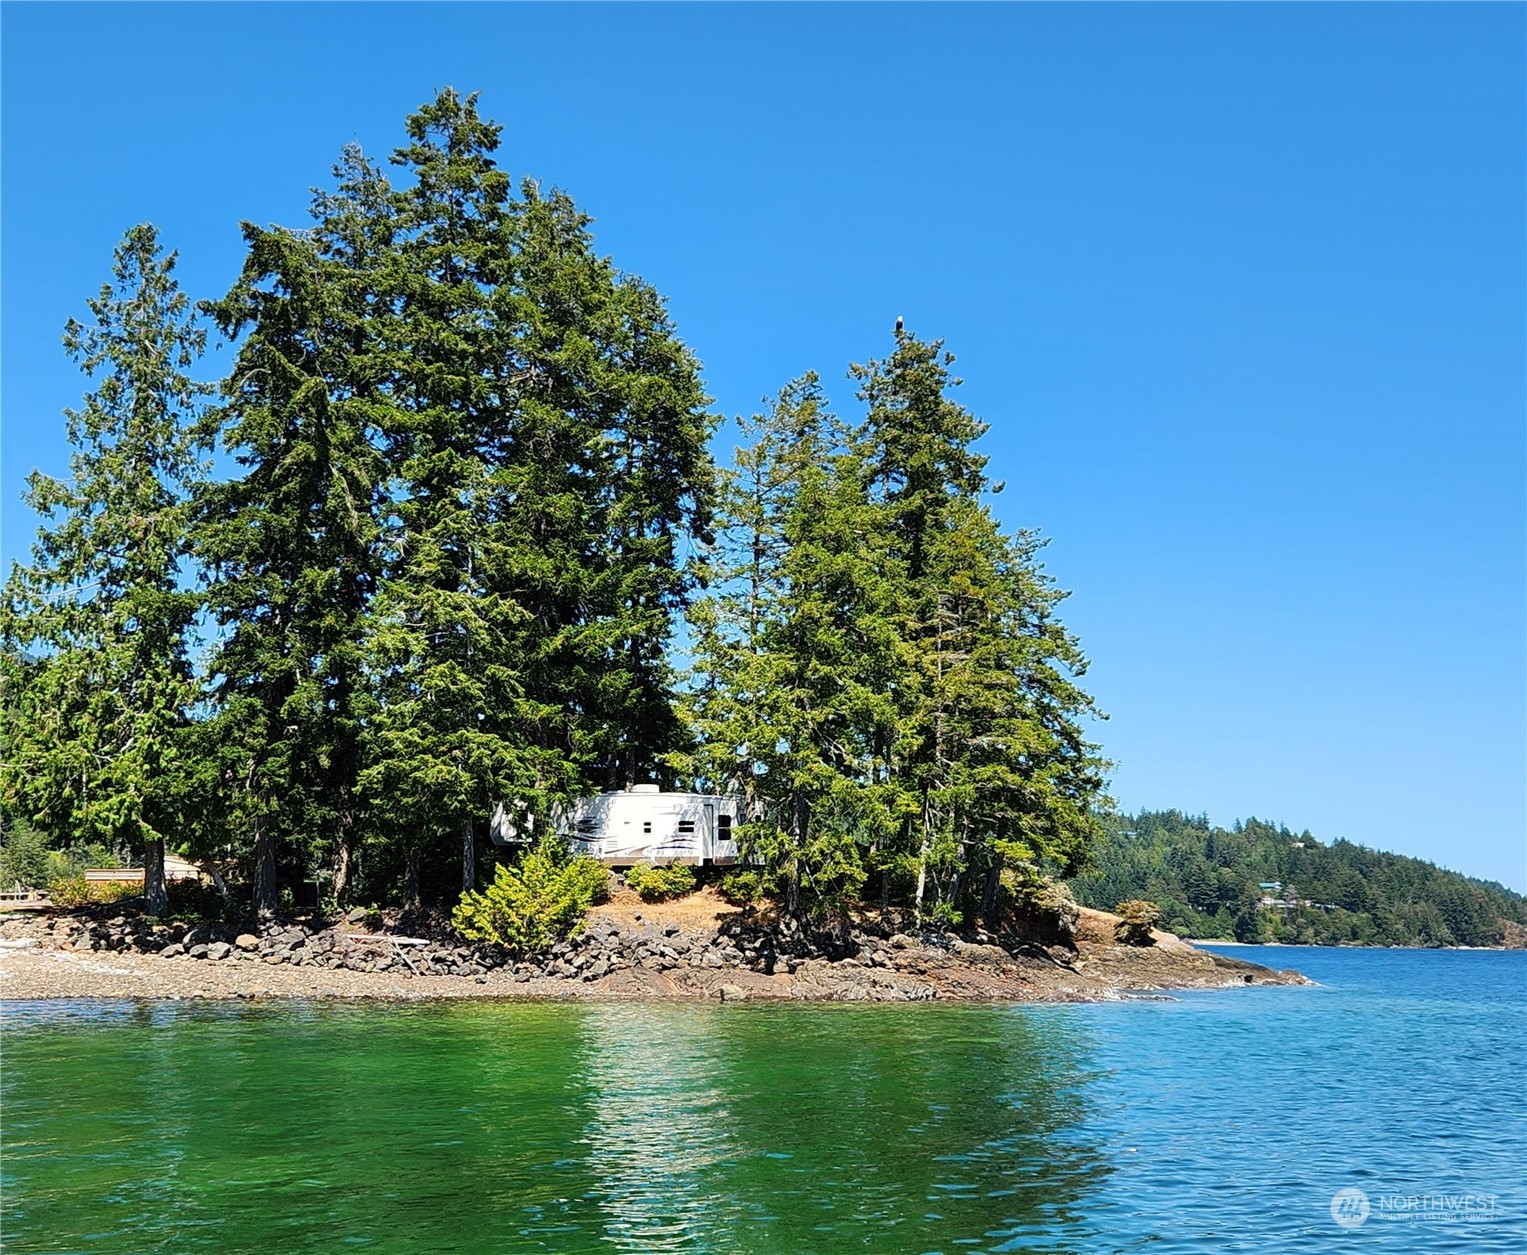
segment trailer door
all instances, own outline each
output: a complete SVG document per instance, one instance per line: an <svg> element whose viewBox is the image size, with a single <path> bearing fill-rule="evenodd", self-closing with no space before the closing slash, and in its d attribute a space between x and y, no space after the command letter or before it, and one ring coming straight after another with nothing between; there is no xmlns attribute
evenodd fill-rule
<svg viewBox="0 0 1527 1255"><path fill-rule="evenodd" d="M704 814L704 820L701 856L701 865L712 863L715 855L715 805L711 802L705 802L703 806Z"/></svg>

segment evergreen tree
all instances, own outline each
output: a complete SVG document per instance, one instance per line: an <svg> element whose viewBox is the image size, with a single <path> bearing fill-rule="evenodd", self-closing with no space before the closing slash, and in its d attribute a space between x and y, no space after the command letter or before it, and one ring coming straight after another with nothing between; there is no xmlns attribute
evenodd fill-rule
<svg viewBox="0 0 1527 1255"><path fill-rule="evenodd" d="M189 304L173 277L176 255L163 255L155 228L144 224L129 230L115 252L112 279L90 303L90 323L69 322L63 339L66 351L98 385L67 418L72 454L69 480L32 473L25 499L45 520L30 563L13 566L0 610L6 687L6 746L0 773L5 802L57 839L100 842L144 856L146 907L156 913L164 910L163 842L178 828L185 733L198 693L187 651L199 599L184 587L189 489L201 469L194 425L205 390L188 375L205 344Z"/></svg>
<svg viewBox="0 0 1527 1255"><path fill-rule="evenodd" d="M810 374L782 389L770 413L742 424L752 443L737 452L736 469L725 476L722 549L717 569L723 588L694 615L696 654L702 679L689 703L701 752L687 761L710 786L742 790L752 819L742 836L779 873L790 912L800 911L803 882L815 901L828 904L857 893L864 880L864 850L894 830L894 795L885 791L896 713L888 694L897 673L897 638L890 612L891 586L867 542L877 527L844 426L828 412L817 378Z"/></svg>
<svg viewBox="0 0 1527 1255"><path fill-rule="evenodd" d="M217 829L208 844L229 840L250 859L255 908L263 914L277 909L277 852L286 847L305 864L325 855L333 865L335 894L343 897L359 826L357 795L364 691L361 645L376 575L382 465L374 443L383 395L365 325L375 311L370 272L386 254L391 232L384 181L355 149L338 166L339 191L315 200L316 229L308 233L244 225L248 254L239 282L212 310L226 336L243 339L219 417L226 446L243 471L236 479L207 488L199 514L199 549L212 576L207 603L223 633L210 662L217 713L206 731L209 808Z"/></svg>
<svg viewBox="0 0 1527 1255"><path fill-rule="evenodd" d="M678 340L657 293L594 254L587 220L566 196L526 182L517 200L494 160L500 128L478 116L474 100L447 91L408 121L412 142L393 158L416 176L414 186L396 194L400 233L389 278L390 308L377 331L388 355L392 410L387 433L397 525L378 599L374 650L380 697L365 780L408 838L406 865L416 870L423 844L439 850L448 823L461 831L464 887L472 884L472 818L511 798L542 814L550 801L594 786L628 784L651 773L678 736L667 647L693 581L682 542L706 526L712 476L706 441L711 422L694 358ZM417 870L408 871L406 897L417 900Z"/></svg>
<svg viewBox="0 0 1527 1255"><path fill-rule="evenodd" d="M970 447L988 428L949 397L951 354L900 329L892 357L852 368L869 411L855 438L884 527L879 539L887 567L899 573L898 625L910 671L896 692L899 752L894 765L893 781L908 796L901 842L903 856L915 851L914 907L921 915L930 874L936 884L939 914L957 919L962 896L970 896L966 871L985 873L980 906L989 913L1002 867L1007 860L1065 870L1080 862L1095 828L1091 816L1105 767L1082 732L1081 720L1096 710L1076 682L1086 663L1074 638L1053 617L1060 595L1036 563L1037 541L1025 533L1005 537L980 497L989 487L984 458Z"/></svg>
<svg viewBox="0 0 1527 1255"><path fill-rule="evenodd" d="M392 157L415 181L395 195L399 234L383 284L389 311L377 332L386 358L391 406L384 434L391 468L393 526L369 644L379 704L369 722L364 788L404 848L404 905L420 903L419 871L425 853L442 854L452 832L459 832L463 888L475 885L474 817L488 815L498 798L535 802L558 784L559 755L536 743L536 705L528 698L514 645L516 630L529 615L515 598L511 573L517 558L513 483L495 471L512 457L516 430L515 309L505 290L514 273L514 227L508 179L493 162L500 128L478 116L475 100L447 90L408 119L410 142Z"/></svg>
<svg viewBox="0 0 1527 1255"><path fill-rule="evenodd" d="M683 556L685 538L706 532L713 486L707 439L712 424L694 356L679 342L658 294L594 253L588 219L563 192L544 193L529 180L512 208L516 223L513 280L493 295L496 316L513 326L506 389L513 399L512 423L490 471L511 534L504 589L526 613L515 634L515 653L538 744L557 750L564 767L558 782L564 789L628 785L651 775L678 735L668 654L675 618L686 606L695 574Z"/></svg>

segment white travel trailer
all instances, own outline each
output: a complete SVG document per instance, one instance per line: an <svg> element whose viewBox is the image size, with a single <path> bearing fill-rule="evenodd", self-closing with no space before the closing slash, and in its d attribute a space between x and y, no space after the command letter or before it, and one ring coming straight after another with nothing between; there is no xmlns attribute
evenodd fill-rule
<svg viewBox="0 0 1527 1255"><path fill-rule="evenodd" d="M661 791L657 785L639 784L626 791L615 791L578 799L552 816L555 830L568 839L574 851L596 857L608 866L625 867L641 863L727 866L741 861L734 831L743 820L741 798Z"/></svg>

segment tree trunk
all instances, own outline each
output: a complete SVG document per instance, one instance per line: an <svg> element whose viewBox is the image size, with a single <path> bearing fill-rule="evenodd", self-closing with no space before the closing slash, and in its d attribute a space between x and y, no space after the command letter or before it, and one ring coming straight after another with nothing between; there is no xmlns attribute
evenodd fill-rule
<svg viewBox="0 0 1527 1255"><path fill-rule="evenodd" d="M889 883L888 868L882 864L880 871L880 921L883 926L888 919L889 899ZM878 860L878 840L872 843L869 853L869 860L872 867Z"/></svg>
<svg viewBox="0 0 1527 1255"><path fill-rule="evenodd" d="M793 849L787 884L786 911L792 918L800 915L800 867L801 855L805 845L809 822L809 802L802 790L796 790L793 798L791 824Z"/></svg>
<svg viewBox="0 0 1527 1255"><path fill-rule="evenodd" d="M922 911L925 892L927 869L927 858L931 843L931 818L927 812L927 804L925 801L923 821L923 828L918 863L918 872L914 908L914 921L920 928L922 921Z"/></svg>
<svg viewBox="0 0 1527 1255"><path fill-rule="evenodd" d="M402 907L411 911L420 909L419 870L419 851L417 845L410 841L405 850L405 871Z"/></svg>
<svg viewBox="0 0 1527 1255"><path fill-rule="evenodd" d="M352 873L352 844L358 825L354 793L347 781L350 775L342 775L336 789L338 799L333 868L333 889L336 905L345 902ZM346 760L352 757L347 753Z"/></svg>
<svg viewBox="0 0 1527 1255"><path fill-rule="evenodd" d="M464 818L461 825L462 847L462 883L463 893L475 889L476 875L475 840L474 827L472 818Z"/></svg>
<svg viewBox="0 0 1527 1255"><path fill-rule="evenodd" d="M231 894L220 871L212 860L208 859L202 865L204 869L210 875L223 902L227 903L231 901Z"/></svg>
<svg viewBox="0 0 1527 1255"><path fill-rule="evenodd" d="M164 843L162 839L146 841L144 863L145 876L144 883L144 898L146 911L149 915L158 916L163 914L167 908L167 896L164 866Z"/></svg>
<svg viewBox="0 0 1527 1255"><path fill-rule="evenodd" d="M993 862L988 870L980 904L980 913L983 925L989 930L994 931L1000 922L993 919L1000 885L1001 861L999 856Z"/></svg>
<svg viewBox="0 0 1527 1255"><path fill-rule="evenodd" d="M253 905L257 916L263 919L275 916L279 901L276 879L274 838L262 821L257 820L254 847L253 890Z"/></svg>
<svg viewBox="0 0 1527 1255"><path fill-rule="evenodd" d="M351 855L346 833L342 832L336 843L334 855L333 880L336 906L344 904L351 872Z"/></svg>
<svg viewBox="0 0 1527 1255"><path fill-rule="evenodd" d="M925 838L919 854L919 860L914 907L914 922L920 927L922 920L922 909L925 891L926 873L926 860L928 845Z"/></svg>

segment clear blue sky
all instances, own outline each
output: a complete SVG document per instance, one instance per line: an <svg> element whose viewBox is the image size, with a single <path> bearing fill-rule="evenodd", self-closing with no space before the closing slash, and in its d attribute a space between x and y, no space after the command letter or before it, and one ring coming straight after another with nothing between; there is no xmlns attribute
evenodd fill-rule
<svg viewBox="0 0 1527 1255"><path fill-rule="evenodd" d="M1517 5L841 6L6 5L3 9L3 557L25 550L34 522L18 501L25 472L66 466L60 411L82 388L59 348L60 327L104 278L113 242L129 224L152 219L182 254L182 281L197 297L221 292L238 271L240 219L297 224L343 142L387 153L405 115L443 85L481 91L484 110L505 124L504 166L566 187L596 219L600 247L664 291L723 411L735 415L804 369L817 368L852 413L845 364L888 349L895 315L959 354L963 400L985 419L1001 517L1049 535L1048 567L1073 594L1066 615L1089 651L1119 803L1280 820L1524 887L1524 654L1524 7Z"/></svg>

